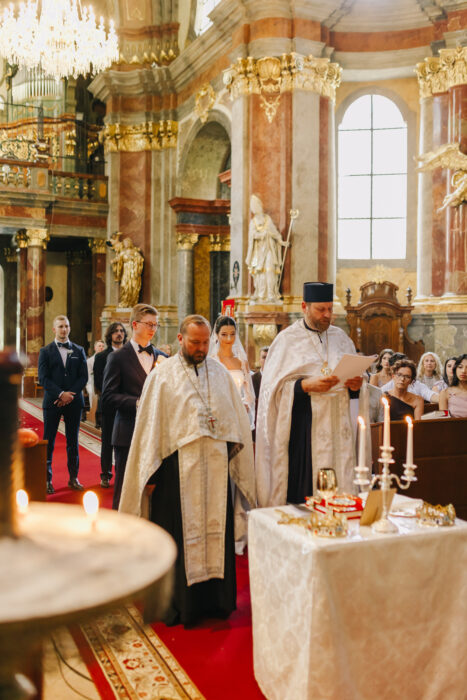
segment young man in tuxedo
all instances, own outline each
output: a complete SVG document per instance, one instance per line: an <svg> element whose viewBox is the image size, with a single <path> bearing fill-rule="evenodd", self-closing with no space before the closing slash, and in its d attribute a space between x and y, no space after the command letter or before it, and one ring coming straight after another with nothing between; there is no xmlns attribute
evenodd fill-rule
<svg viewBox="0 0 467 700"><path fill-rule="evenodd" d="M118 509L126 464L135 423L136 411L146 377L153 368L160 356L167 357L150 343L155 334L157 327L158 311L148 304L137 304L132 310L130 318L132 337L118 352L110 353L104 373L102 397L103 412L115 410L115 419L112 434L112 444L115 454L115 482L113 508Z"/></svg>
<svg viewBox="0 0 467 700"><path fill-rule="evenodd" d="M96 356L94 364L94 387L95 391L98 396L98 407L97 411L100 416L101 428L101 481L100 486L103 488L109 488L112 476L113 449L111 440L116 411L114 408L110 409L102 410L102 398L103 380L106 363L111 353L118 350L123 346L127 339L127 333L121 322L114 322L109 325L105 335L106 349Z"/></svg>
<svg viewBox="0 0 467 700"><path fill-rule="evenodd" d="M56 435L61 417L64 417L67 451L67 463L69 475L68 487L80 491L84 488L78 480L79 460L78 439L81 414L84 404L82 391L88 381L88 373L85 353L83 348L69 340L70 324L67 316L61 315L53 320L54 341L40 350L38 365L38 381L44 388L43 408L44 426L44 439L48 440L47 453L47 494L54 494L52 482L52 459Z"/></svg>

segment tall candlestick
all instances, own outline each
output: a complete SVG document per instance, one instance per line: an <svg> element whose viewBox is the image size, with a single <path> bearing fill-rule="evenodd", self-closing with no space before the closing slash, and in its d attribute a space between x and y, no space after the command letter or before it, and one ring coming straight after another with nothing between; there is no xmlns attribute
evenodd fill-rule
<svg viewBox="0 0 467 700"><path fill-rule="evenodd" d="M384 417L383 440L383 447L390 447L390 408L388 399L383 396L382 401L384 408Z"/></svg>
<svg viewBox="0 0 467 700"><path fill-rule="evenodd" d="M406 464L410 466L413 465L413 423L411 417L407 415L406 419L407 423L407 447L406 460Z"/></svg>
<svg viewBox="0 0 467 700"><path fill-rule="evenodd" d="M360 416L358 417L359 429L359 445L358 466L362 467L366 466L366 431L366 427L364 419Z"/></svg>

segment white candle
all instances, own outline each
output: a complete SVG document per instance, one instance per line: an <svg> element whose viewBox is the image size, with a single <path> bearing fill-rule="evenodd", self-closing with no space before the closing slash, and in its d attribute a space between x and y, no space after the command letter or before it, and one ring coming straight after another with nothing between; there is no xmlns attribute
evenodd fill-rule
<svg viewBox="0 0 467 700"><path fill-rule="evenodd" d="M383 440L383 447L390 447L390 408L388 399L383 396L382 401L384 408L384 417Z"/></svg>
<svg viewBox="0 0 467 700"><path fill-rule="evenodd" d="M16 492L16 498L17 510L19 514L24 515L27 513L28 509L29 498L26 490L21 489Z"/></svg>
<svg viewBox="0 0 467 700"><path fill-rule="evenodd" d="M407 416L406 418L408 431L407 432L407 444L406 463L409 467L413 465L413 423L411 417Z"/></svg>
<svg viewBox="0 0 467 700"><path fill-rule="evenodd" d="M360 416L358 417L359 429L359 444L358 467L366 467L366 461L365 457L366 453L366 427L364 419Z"/></svg>
<svg viewBox="0 0 467 700"><path fill-rule="evenodd" d="M83 503L84 509L89 520L91 524L91 528L93 531L96 527L97 516L99 508L99 500L97 495L92 491L87 491L83 497Z"/></svg>

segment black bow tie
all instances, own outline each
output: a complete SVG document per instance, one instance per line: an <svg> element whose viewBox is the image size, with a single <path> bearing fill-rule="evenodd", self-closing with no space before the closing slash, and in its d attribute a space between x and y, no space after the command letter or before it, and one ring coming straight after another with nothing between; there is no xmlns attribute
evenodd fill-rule
<svg viewBox="0 0 467 700"><path fill-rule="evenodd" d="M62 347L68 349L70 348L70 344L68 342L62 343L61 342L57 342L57 346L60 347Z"/></svg>
<svg viewBox="0 0 467 700"><path fill-rule="evenodd" d="M153 352L152 345L148 345L145 347L140 346L142 345L138 345L138 351L139 353L143 352L147 352L148 354L153 355Z"/></svg>

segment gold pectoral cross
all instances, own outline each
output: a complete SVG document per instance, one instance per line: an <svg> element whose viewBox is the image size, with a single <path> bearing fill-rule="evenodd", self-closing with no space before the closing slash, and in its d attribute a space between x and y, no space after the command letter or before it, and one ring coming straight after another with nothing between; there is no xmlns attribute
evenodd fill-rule
<svg viewBox="0 0 467 700"><path fill-rule="evenodd" d="M320 372L323 376L329 376L332 374L332 370L331 369L328 365L328 363L329 362L325 361L322 366Z"/></svg>

